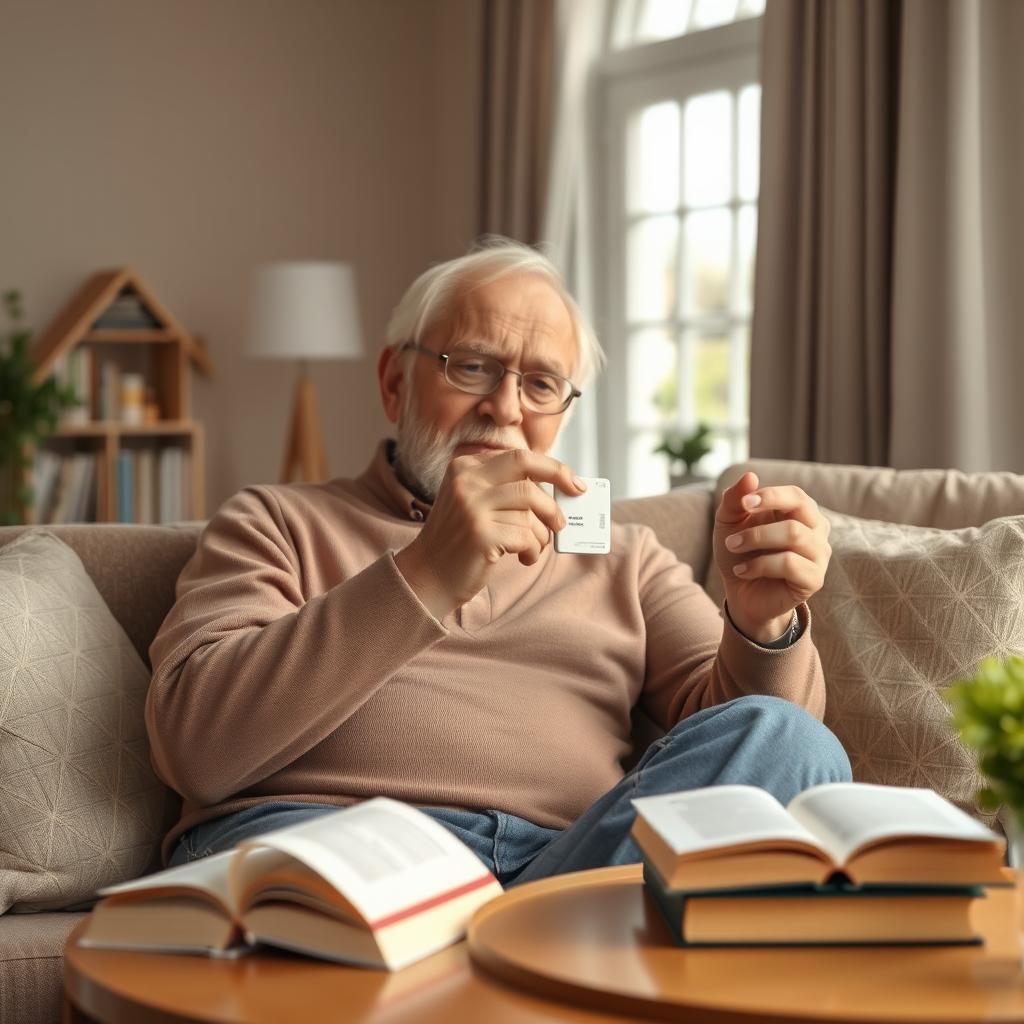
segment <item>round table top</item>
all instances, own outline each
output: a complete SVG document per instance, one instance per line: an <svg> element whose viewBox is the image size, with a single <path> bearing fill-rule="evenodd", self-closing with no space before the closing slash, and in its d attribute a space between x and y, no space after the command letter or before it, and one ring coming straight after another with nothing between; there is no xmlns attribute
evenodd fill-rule
<svg viewBox="0 0 1024 1024"><path fill-rule="evenodd" d="M843 1022L849 1024L892 1022L1024 1022L1024 986L1013 920L1015 889L992 889L973 907L973 924L986 941L982 946L686 948L676 946L654 903L644 893L638 865L561 876L512 889L480 909L472 920L468 940L471 958L480 966L509 983L544 996L626 1015L700 1021L704 1024L738 1024L742 1022Z"/></svg>
<svg viewBox="0 0 1024 1024"><path fill-rule="evenodd" d="M283 1022L338 1019L385 1024L440 1024L486 1020L490 1024L533 1024L556 1021L602 1024L644 1018L699 1020L704 1024L795 1021L800 1022L1024 1022L1024 988L1011 921L1014 890L991 890L989 898L978 901L975 923L987 944L975 947L869 947L682 949L675 946L655 907L644 894L639 865L560 876L512 889L476 912L467 941L394 973L346 966L268 949L238 960L87 949L76 944L84 923L71 934L65 949L65 989L74 1006L103 1024L183 1020L279 1024Z"/></svg>

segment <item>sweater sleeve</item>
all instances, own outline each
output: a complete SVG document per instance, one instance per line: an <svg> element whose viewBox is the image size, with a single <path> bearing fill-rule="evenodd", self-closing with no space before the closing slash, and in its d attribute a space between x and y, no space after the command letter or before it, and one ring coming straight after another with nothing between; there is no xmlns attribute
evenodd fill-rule
<svg viewBox="0 0 1024 1024"><path fill-rule="evenodd" d="M399 571L390 552L321 595L307 601L302 594L300 566L279 506L271 493L252 486L230 498L203 530L197 550L179 577L175 603L149 649L153 671L144 714L157 775L193 804L212 805L274 774L330 735L402 666L447 635L447 631L420 602Z"/></svg>
<svg viewBox="0 0 1024 1024"><path fill-rule="evenodd" d="M810 612L804 603L797 610L803 632L793 644L782 649L766 649L743 636L719 610L693 578L692 570L658 542L652 531L645 528L640 558L639 592L646 631L646 670L641 702L647 713L665 729L699 710L752 694L776 696L800 705L820 719L824 715L825 698L824 678L818 654L811 639Z"/></svg>

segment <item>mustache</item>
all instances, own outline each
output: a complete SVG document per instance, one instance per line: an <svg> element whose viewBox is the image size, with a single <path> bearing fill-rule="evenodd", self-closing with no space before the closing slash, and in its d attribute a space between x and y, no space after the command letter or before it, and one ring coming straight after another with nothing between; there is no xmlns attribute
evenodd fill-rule
<svg viewBox="0 0 1024 1024"><path fill-rule="evenodd" d="M462 444L490 444L510 448L527 448L528 444L521 431L500 428L484 423L471 423L462 424L450 435L449 443L452 450Z"/></svg>

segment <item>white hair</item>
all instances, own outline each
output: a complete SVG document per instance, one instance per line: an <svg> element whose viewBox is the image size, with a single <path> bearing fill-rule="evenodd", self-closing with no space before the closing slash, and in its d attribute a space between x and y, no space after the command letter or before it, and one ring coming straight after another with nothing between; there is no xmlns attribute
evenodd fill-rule
<svg viewBox="0 0 1024 1024"><path fill-rule="evenodd" d="M388 345L395 346L411 341L419 343L427 332L448 312L451 301L459 286L471 277L481 286L513 274L527 273L541 276L553 287L565 303L573 323L577 349L576 363L572 376L574 384L581 389L589 384L605 364L605 355L594 331L568 290L558 269L546 255L534 248L501 236L492 235L484 238L465 255L430 267L413 282L394 309L388 324L386 336Z"/></svg>

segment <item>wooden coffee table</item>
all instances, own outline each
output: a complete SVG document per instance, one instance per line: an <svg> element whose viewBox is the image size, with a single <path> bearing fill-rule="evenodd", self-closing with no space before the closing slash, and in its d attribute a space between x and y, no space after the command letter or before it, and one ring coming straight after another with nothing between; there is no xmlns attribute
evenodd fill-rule
<svg viewBox="0 0 1024 1024"><path fill-rule="evenodd" d="M90 1018L108 1024L181 1021L270 1022L329 1020L439 1024L466 1020L513 1024L554 1021L600 1024L641 1018L688 1020L709 1024L752 1022L958 1022L1024 1022L1024 990L1011 923L1012 890L995 890L979 904L976 925L987 939L983 947L954 947L682 950L674 946L661 919L643 894L639 868L632 866L562 876L513 889L477 912L468 940L395 974L351 968L283 953L262 952L238 961L81 949L73 932L65 949L66 1023Z"/></svg>

